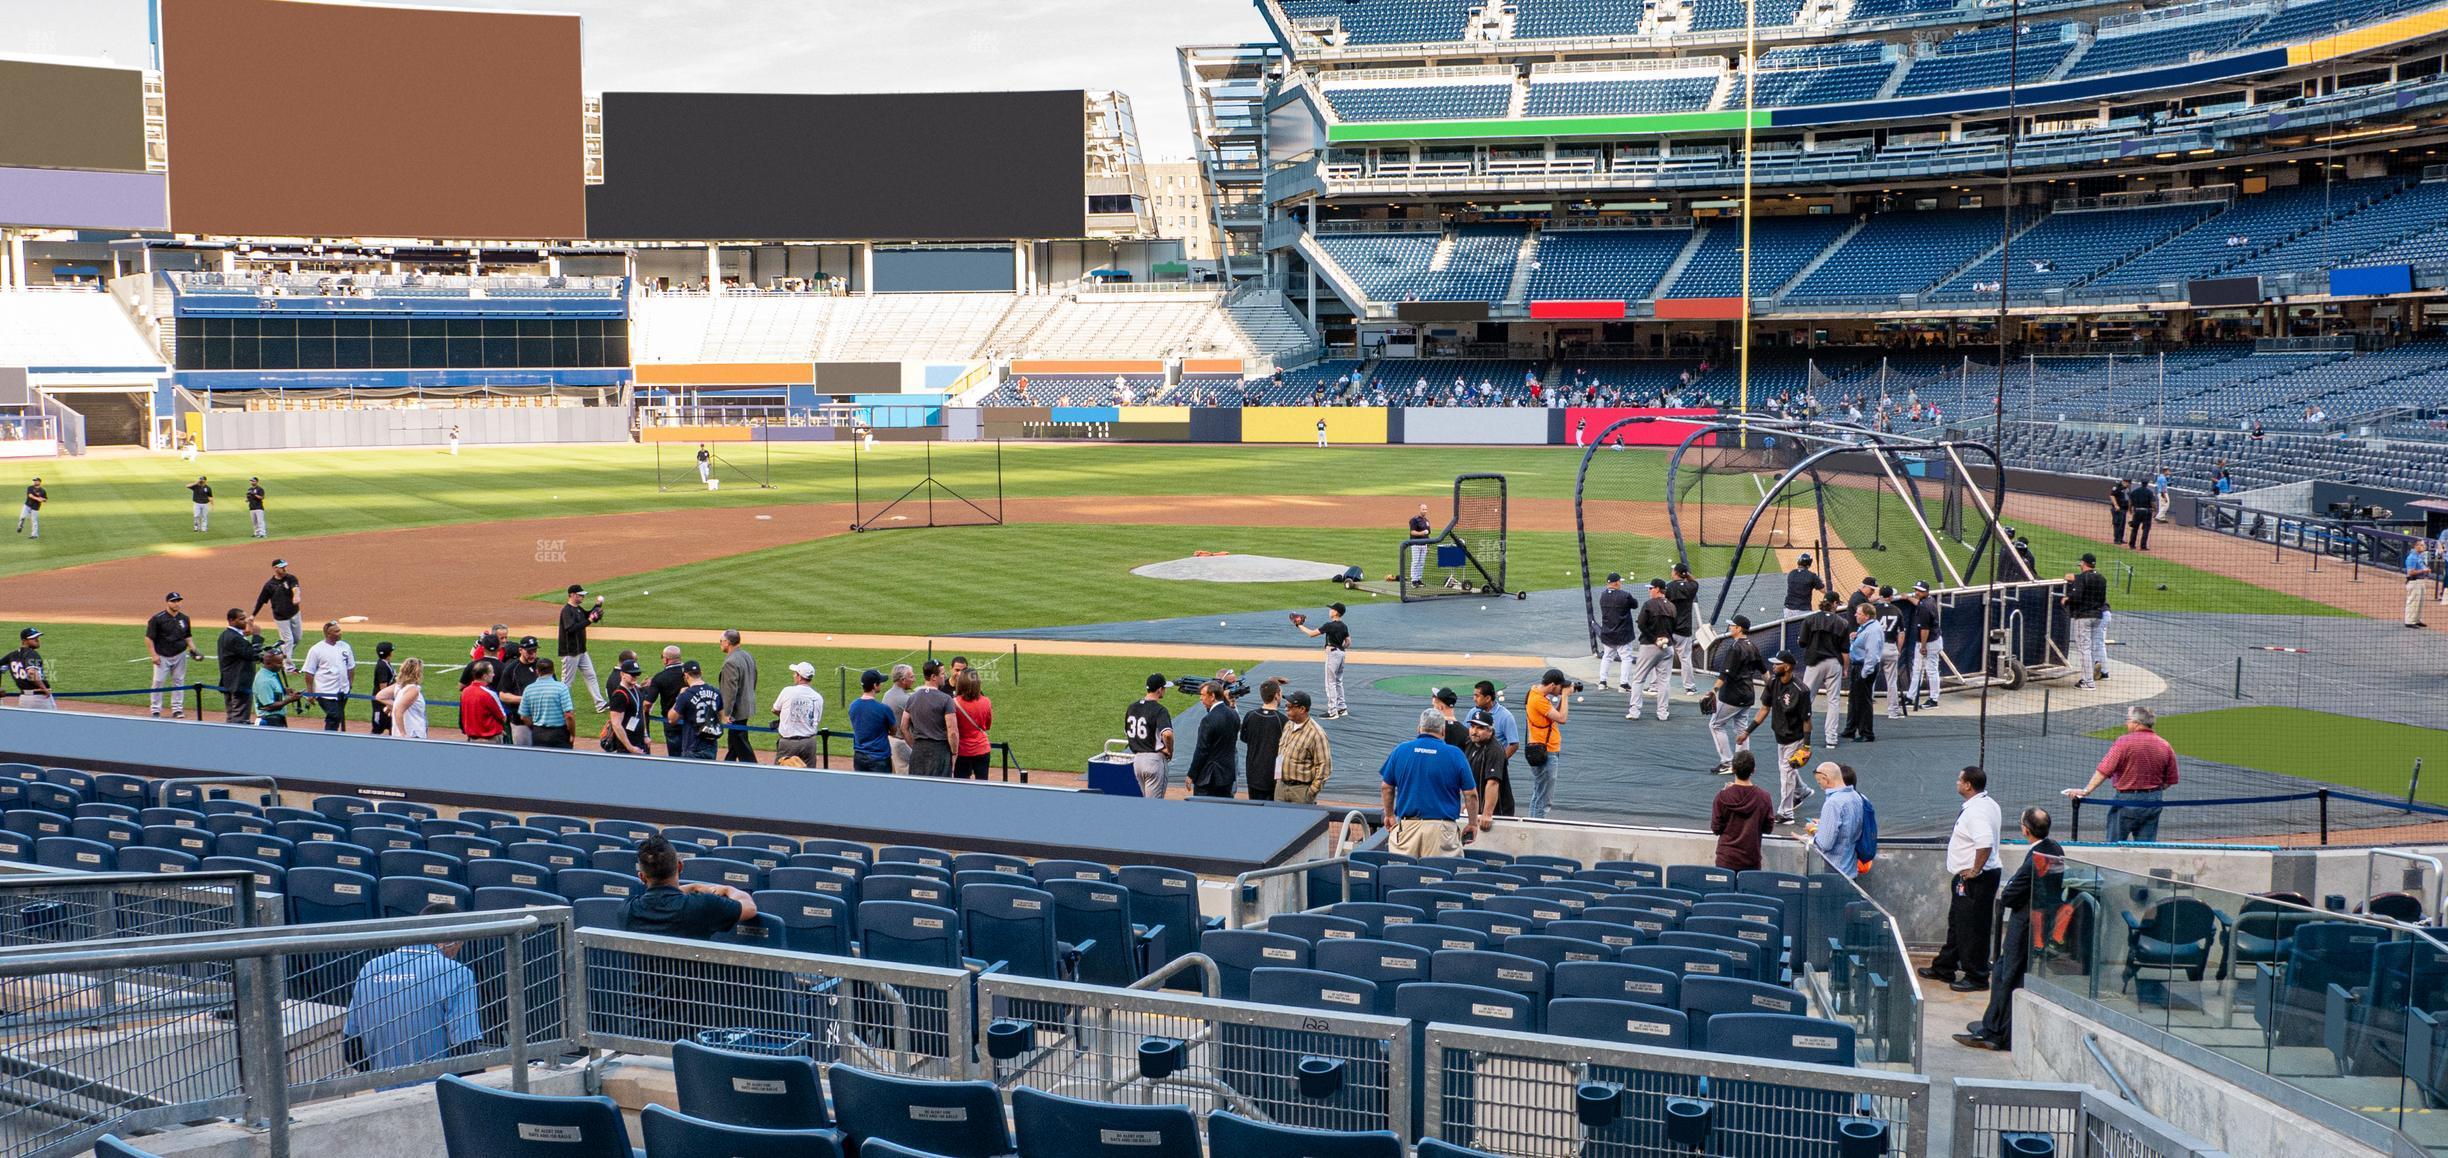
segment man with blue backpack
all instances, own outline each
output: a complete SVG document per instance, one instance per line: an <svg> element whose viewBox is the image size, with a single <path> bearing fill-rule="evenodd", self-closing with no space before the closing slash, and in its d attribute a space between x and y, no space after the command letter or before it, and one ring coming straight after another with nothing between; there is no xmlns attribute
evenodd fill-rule
<svg viewBox="0 0 2448 1158"><path fill-rule="evenodd" d="M1875 811L1858 789L1856 770L1849 765L1823 761L1813 772L1824 797L1819 818L1811 822L1802 834L1832 866L1850 879L1867 870L1877 853L1878 839Z"/></svg>

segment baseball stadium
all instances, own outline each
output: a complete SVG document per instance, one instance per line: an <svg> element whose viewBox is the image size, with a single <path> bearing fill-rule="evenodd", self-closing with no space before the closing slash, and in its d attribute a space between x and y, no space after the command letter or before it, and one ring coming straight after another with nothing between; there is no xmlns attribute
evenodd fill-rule
<svg viewBox="0 0 2448 1158"><path fill-rule="evenodd" d="M2448 1154L2448 293L2448 3L2406 0L1253 0L902 5L890 13L662 1L0 0L0 475L22 500L1 561L0 1157L904 1158L1981 1158Z"/></svg>

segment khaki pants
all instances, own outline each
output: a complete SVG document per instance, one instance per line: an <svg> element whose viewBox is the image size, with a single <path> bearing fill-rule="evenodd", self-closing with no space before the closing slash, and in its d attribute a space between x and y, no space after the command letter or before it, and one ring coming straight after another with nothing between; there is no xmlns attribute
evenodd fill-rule
<svg viewBox="0 0 2448 1158"><path fill-rule="evenodd" d="M1314 783L1297 782L1278 779L1274 799L1279 802L1298 804L1313 804L1316 800L1318 785Z"/></svg>
<svg viewBox="0 0 2448 1158"><path fill-rule="evenodd" d="M1407 818L1396 821L1389 844L1390 851L1415 858L1458 855L1462 847L1458 823L1453 821Z"/></svg>
<svg viewBox="0 0 2448 1158"><path fill-rule="evenodd" d="M2423 610L2428 580L2410 578L2405 582L2404 624L2408 626L2421 626L2423 622Z"/></svg>

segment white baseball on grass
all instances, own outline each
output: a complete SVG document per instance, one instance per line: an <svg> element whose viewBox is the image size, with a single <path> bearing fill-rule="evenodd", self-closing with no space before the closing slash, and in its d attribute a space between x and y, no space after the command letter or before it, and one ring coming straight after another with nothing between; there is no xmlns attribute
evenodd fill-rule
<svg viewBox="0 0 2448 1158"><path fill-rule="evenodd" d="M641 596L650 596L652 591L646 590L641 592Z"/></svg>

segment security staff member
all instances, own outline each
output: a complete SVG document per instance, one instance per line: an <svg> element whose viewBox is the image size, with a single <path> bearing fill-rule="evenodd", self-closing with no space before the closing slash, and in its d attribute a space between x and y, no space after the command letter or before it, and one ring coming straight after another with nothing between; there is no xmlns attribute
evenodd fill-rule
<svg viewBox="0 0 2448 1158"><path fill-rule="evenodd" d="M1826 588L1826 581L1812 569L1813 558L1808 552L1798 555L1796 566L1786 575L1786 589L1783 604L1786 622L1780 625L1778 646L1780 651L1792 650L1800 645L1801 622L1816 606L1818 593Z"/></svg>
<svg viewBox="0 0 2448 1158"><path fill-rule="evenodd" d="M2129 479L2120 478L2110 488L2108 498L2109 502L2113 541L2120 546L2128 546L2128 525L2132 504L2129 492L2132 485Z"/></svg>
<svg viewBox="0 0 2448 1158"><path fill-rule="evenodd" d="M1606 584L1596 597L1599 619L1597 638L1600 660L1597 685L1602 690L1610 687L1609 673L1613 670L1629 689L1631 684L1632 670L1631 646L1635 637L1634 617L1636 602L1631 593L1623 588L1621 573L1610 572L1606 577Z"/></svg>
<svg viewBox="0 0 2448 1158"><path fill-rule="evenodd" d="M2070 620L2070 661L2081 674L2077 687L2096 688L2096 678L2104 673L2105 641L2102 617L2109 607L2108 589L2105 577L2098 573L2096 555L2087 551L2081 556L2079 569L2068 576L2067 586L2061 598Z"/></svg>
<svg viewBox="0 0 2448 1158"><path fill-rule="evenodd" d="M1389 849L1412 858L1458 855L1463 843L1458 821L1468 828L1478 821L1477 781L1463 752L1441 739L1447 722L1443 714L1431 708L1420 713L1417 736L1394 747L1380 769L1382 813L1392 830Z"/></svg>
<svg viewBox="0 0 2448 1158"><path fill-rule="evenodd" d="M2148 552L2152 526L2155 520L2159 494L2145 481L2134 483L2128 494L2130 507L2129 528L2133 549Z"/></svg>
<svg viewBox="0 0 2448 1158"><path fill-rule="evenodd" d="M1688 563L1678 562L1673 569L1675 577L1666 584L1666 596L1674 608L1675 616L1672 649L1684 691L1688 694L1697 694L1694 674L1699 662L1696 650L1696 603L1700 590Z"/></svg>
<svg viewBox="0 0 2448 1158"><path fill-rule="evenodd" d="M1797 656L1789 650L1777 655L1765 694L1751 722L1737 738L1737 747L1747 746L1749 735L1763 722L1769 723L1777 744L1780 781L1777 816L1780 823L1790 823L1799 805L1815 792L1800 770L1809 757L1808 742L1812 719L1812 698L1808 687L1796 676Z"/></svg>
<svg viewBox="0 0 2448 1158"><path fill-rule="evenodd" d="M1211 678L1200 685L1200 701L1205 713L1200 723L1188 777L1192 793L1199 796L1231 797L1237 776L1237 748L1241 721L1225 693L1226 683Z"/></svg>
<svg viewBox="0 0 2448 1158"><path fill-rule="evenodd" d="M154 614L147 622L145 632L149 654L152 658L152 678L150 698L150 715L160 717L164 685L170 685L169 697L173 719L182 719L188 659L202 657L193 649L191 621L181 608L182 598L179 592L166 593L164 609Z"/></svg>
<svg viewBox="0 0 2448 1158"><path fill-rule="evenodd" d="M1666 594L1666 582L1661 579L1651 579L1648 596L1634 622L1638 640L1638 667L1628 682L1628 709L1625 719L1637 719L1647 697L1654 691L1657 701L1657 719L1662 722L1669 718L1668 687L1674 631L1674 609Z"/></svg>

